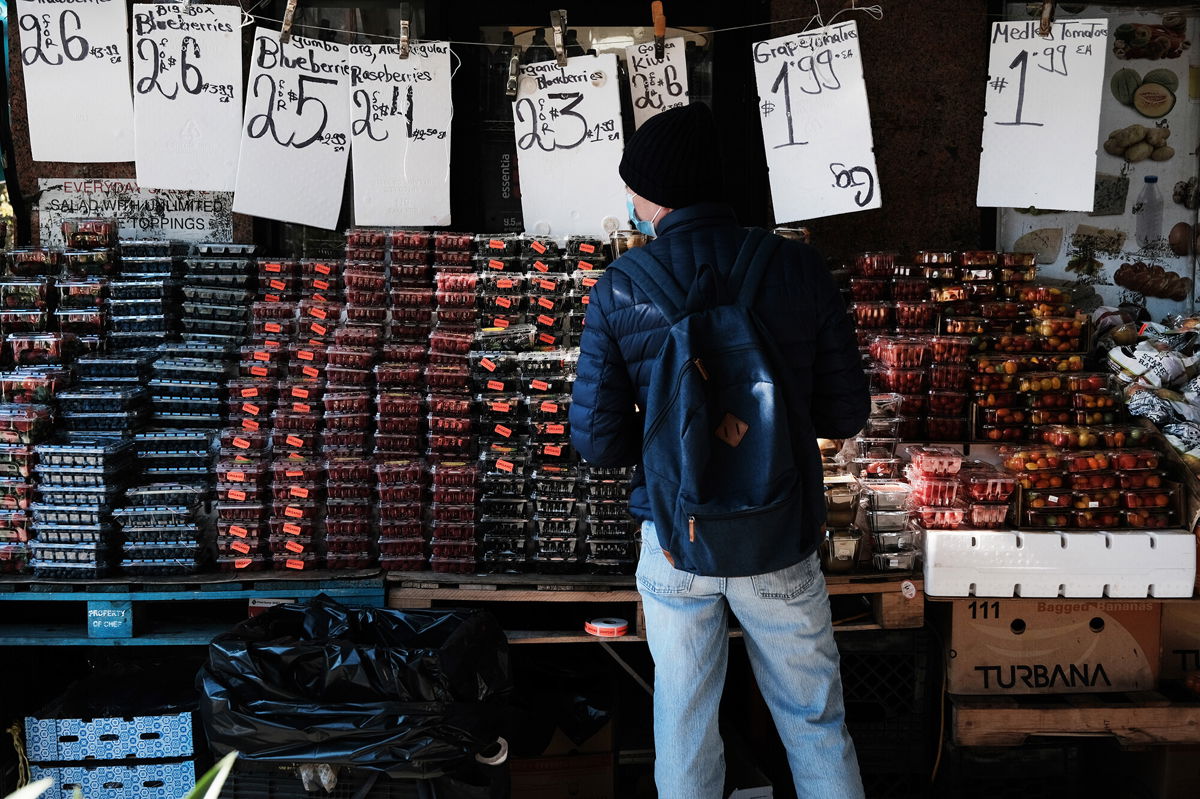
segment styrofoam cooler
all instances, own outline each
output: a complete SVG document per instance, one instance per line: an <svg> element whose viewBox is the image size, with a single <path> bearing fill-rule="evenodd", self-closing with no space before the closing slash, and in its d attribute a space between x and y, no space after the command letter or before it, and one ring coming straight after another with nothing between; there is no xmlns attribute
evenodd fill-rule
<svg viewBox="0 0 1200 799"><path fill-rule="evenodd" d="M1185 530L1161 530L1108 533L1101 531L1061 531L1029 532L974 530L928 530L925 535L924 578L926 595L937 597L975 597L1168 598L1191 598L1194 589L1196 572L1196 537Z"/></svg>

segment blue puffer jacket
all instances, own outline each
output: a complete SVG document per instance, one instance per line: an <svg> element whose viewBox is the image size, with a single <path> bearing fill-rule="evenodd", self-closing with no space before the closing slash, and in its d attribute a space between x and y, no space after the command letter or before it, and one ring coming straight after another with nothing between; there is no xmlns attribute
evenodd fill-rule
<svg viewBox="0 0 1200 799"><path fill-rule="evenodd" d="M809 246L785 239L761 282L755 308L790 366L786 375L789 399L793 404L794 450L806 492L804 514L797 521L797 533L808 539L801 550L807 554L815 548L825 512L821 464L815 438L847 438L862 429L869 412L869 390L844 303L818 253ZM644 407L652 371L669 329L665 318L621 270L618 259L593 288L587 313L570 416L572 441L584 460L603 466L640 465ZM693 285L698 265L708 263L727 277L746 234L726 204L704 203L673 211L658 224L658 237L648 245L650 253L672 270L683 287ZM653 519L641 475L635 477L630 510L639 521Z"/></svg>

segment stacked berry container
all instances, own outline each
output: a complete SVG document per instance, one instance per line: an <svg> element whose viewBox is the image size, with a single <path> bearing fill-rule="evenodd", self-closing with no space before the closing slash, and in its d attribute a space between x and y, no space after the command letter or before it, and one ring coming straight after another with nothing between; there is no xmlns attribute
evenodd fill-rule
<svg viewBox="0 0 1200 799"><path fill-rule="evenodd" d="M588 296L599 277L608 264L608 247L600 239L584 236L572 236L567 239L564 257L565 271L572 276L573 290L568 300L568 311L565 317L565 325L561 339L557 346L577 346L583 330Z"/></svg>
<svg viewBox="0 0 1200 799"><path fill-rule="evenodd" d="M578 490L583 517L584 571L594 574L631 574L636 566L637 529L629 513L628 500L630 485L630 471L623 467L597 467L584 464L580 469L582 475ZM543 480L546 474L544 470L538 475ZM539 479L538 491L542 488Z"/></svg>
<svg viewBox="0 0 1200 799"><path fill-rule="evenodd" d="M105 576L119 567L121 552L112 519L113 509L120 505L133 453L132 441L113 439L97 441L38 445L36 449L39 502L31 504L33 569L36 577L63 578L92 578Z"/></svg>
<svg viewBox="0 0 1200 799"><path fill-rule="evenodd" d="M230 347L238 346L245 336L250 311L249 302L252 296L255 269L254 246L225 243L207 243L193 245L193 252L185 261L183 317L182 322L185 340L215 344Z"/></svg>
<svg viewBox="0 0 1200 799"><path fill-rule="evenodd" d="M963 457L961 453L946 447L919 447L911 447L908 452L912 464L906 468L906 475L911 488L910 505L923 529L953 529L961 526L966 516L966 508L962 498L966 494L958 476L963 464Z"/></svg>
<svg viewBox="0 0 1200 799"><path fill-rule="evenodd" d="M235 428L226 428L221 434L221 456L216 466L217 566L220 571L248 571L265 569L270 561L267 555L269 535L266 519L269 507L269 435L264 431L252 433Z"/></svg>
<svg viewBox="0 0 1200 799"><path fill-rule="evenodd" d="M209 554L204 544L204 533L200 522L203 493L198 487L181 484L161 483L126 491L126 507L116 509L112 514L120 529L124 551L123 572L133 576L170 576L191 574L199 570L208 558Z"/></svg>
<svg viewBox="0 0 1200 799"><path fill-rule="evenodd" d="M176 336L179 326L178 313L180 309L177 279L182 275L185 246L175 242L156 240L122 240L120 244L121 260L120 277L114 276L109 287L110 296L108 302L110 332L109 343L112 350L154 347Z"/></svg>
<svg viewBox="0 0 1200 799"><path fill-rule="evenodd" d="M28 559L28 542L30 537L29 510L33 500L35 467L37 460L35 445L49 434L52 423L50 407L44 405L24 404L0 404L0 571L22 570Z"/></svg>
<svg viewBox="0 0 1200 799"><path fill-rule="evenodd" d="M94 435L106 435L129 436L142 428L149 416L148 393L143 386L80 386L75 388L60 391L57 396L59 413L58 422L61 428L69 433L82 433Z"/></svg>
<svg viewBox="0 0 1200 799"><path fill-rule="evenodd" d="M118 273L120 261L117 250L117 226L113 219L67 219L62 224L62 231L67 248L61 253L62 267L58 280L70 283L97 283ZM105 319L104 308L98 304L82 308L59 308L54 314L54 327L61 335L75 335L82 353L98 353L104 350ZM86 293L92 293L96 288L80 288Z"/></svg>

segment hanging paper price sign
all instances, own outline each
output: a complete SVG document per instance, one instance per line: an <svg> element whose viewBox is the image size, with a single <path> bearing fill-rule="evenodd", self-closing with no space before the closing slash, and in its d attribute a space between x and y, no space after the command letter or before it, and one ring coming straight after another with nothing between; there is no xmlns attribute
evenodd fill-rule
<svg viewBox="0 0 1200 799"><path fill-rule="evenodd" d="M685 56L685 40L681 37L665 39L664 57L660 62L655 55L655 46L653 42L632 45L626 48L628 71L636 127L640 127L646 120L663 111L689 104L688 83Z"/></svg>
<svg viewBox="0 0 1200 799"><path fill-rule="evenodd" d="M625 204L623 182L617 172L623 148L616 55L570 57L565 68L553 61L534 63L521 68L517 98L513 110L525 230L554 236L581 235L605 235L625 225Z"/></svg>
<svg viewBox="0 0 1200 799"><path fill-rule="evenodd" d="M979 206L1020 207L1082 211L1093 210L1097 153L1096 149L1107 44L1107 21L1100 19L1063 20L1052 25L1048 37L1038 36L1039 21L993 23L977 202Z"/></svg>
<svg viewBox="0 0 1200 799"><path fill-rule="evenodd" d="M125 4L119 0L17 0L16 7L33 160L82 163L130 161L134 155L133 108L129 82L128 23Z"/></svg>
<svg viewBox="0 0 1200 799"><path fill-rule="evenodd" d="M287 44L280 44L278 31L257 28L255 34L251 72L247 90L233 211L277 220L332 229L337 224L342 198L350 142L349 75L346 45L292 36Z"/></svg>
<svg viewBox="0 0 1200 799"><path fill-rule="evenodd" d="M856 21L846 22L753 44L753 52L761 122L769 170L776 222L804 220L879 207L881 203Z"/></svg>
<svg viewBox="0 0 1200 799"><path fill-rule="evenodd" d="M242 113L242 50L240 36L241 13L239 7L175 3L134 6L134 66L135 155L138 185L147 188L232 191L235 185Z"/></svg>
<svg viewBox="0 0 1200 799"><path fill-rule="evenodd" d="M450 224L450 124L453 111L450 82L451 67L448 43L420 43L410 45L408 58L401 59L399 45L351 45L350 50L352 156L354 168L354 223L367 226L444 226Z"/></svg>

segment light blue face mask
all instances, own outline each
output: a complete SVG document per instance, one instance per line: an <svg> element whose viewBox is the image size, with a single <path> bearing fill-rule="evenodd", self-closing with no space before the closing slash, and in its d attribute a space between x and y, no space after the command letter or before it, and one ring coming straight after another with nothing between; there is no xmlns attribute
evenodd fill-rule
<svg viewBox="0 0 1200 799"><path fill-rule="evenodd" d="M662 210L661 205L652 219L648 221L640 220L637 215L634 203L634 195L627 191L627 211L629 219L633 222L636 229L640 232L651 237L656 237L656 231L654 227L654 221Z"/></svg>

